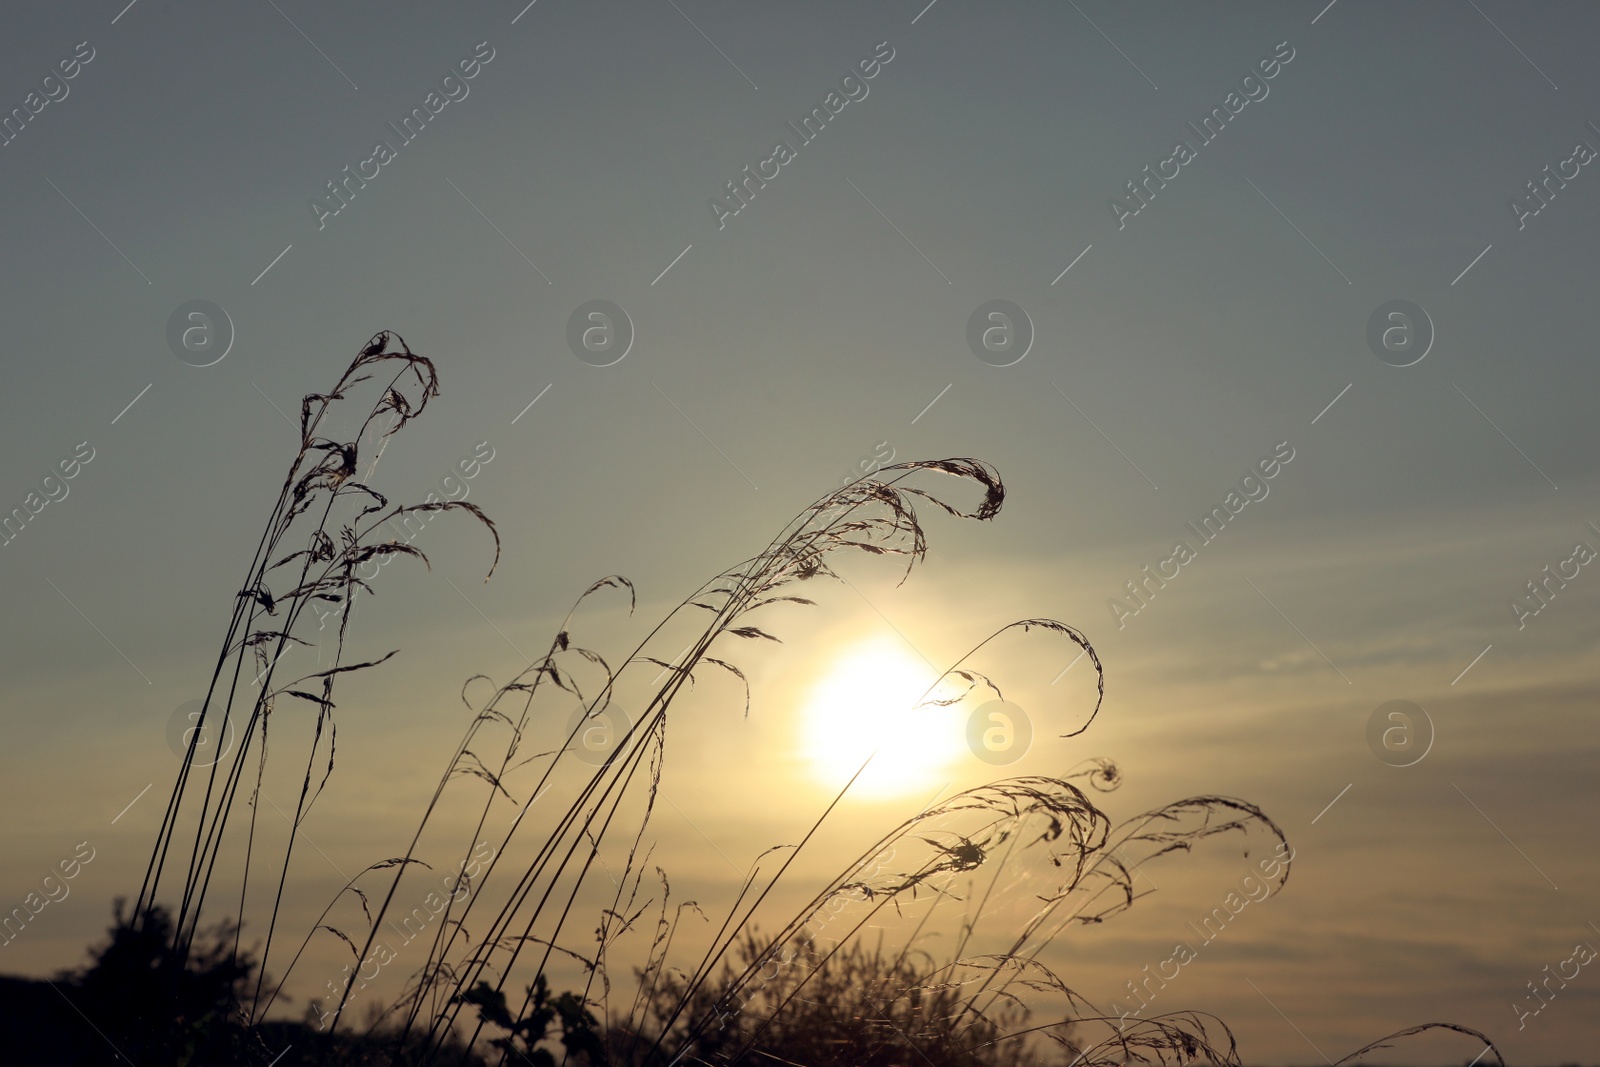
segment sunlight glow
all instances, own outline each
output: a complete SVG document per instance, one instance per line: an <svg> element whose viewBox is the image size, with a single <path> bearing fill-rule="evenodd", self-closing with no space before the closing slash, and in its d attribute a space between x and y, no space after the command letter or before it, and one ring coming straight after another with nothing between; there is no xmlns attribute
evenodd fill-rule
<svg viewBox="0 0 1600 1067"><path fill-rule="evenodd" d="M852 788L850 794L883 797L933 790L942 783L941 773L962 754L962 734L951 708L912 708L937 676L935 671L896 640L877 640L857 645L840 656L814 686L801 712L802 751L819 783L837 790L873 755L871 762Z"/></svg>

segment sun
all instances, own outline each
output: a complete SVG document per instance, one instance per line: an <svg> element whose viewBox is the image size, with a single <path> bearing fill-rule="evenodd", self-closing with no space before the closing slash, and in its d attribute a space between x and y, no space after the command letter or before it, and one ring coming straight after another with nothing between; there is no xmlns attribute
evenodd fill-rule
<svg viewBox="0 0 1600 1067"><path fill-rule="evenodd" d="M819 783L831 789L841 788L866 762L867 766L851 789L852 795L895 796L934 789L946 780L939 775L959 757L962 735L949 707L914 707L938 676L934 670L900 644L881 639L858 644L837 658L813 687L801 711L802 753Z"/></svg>

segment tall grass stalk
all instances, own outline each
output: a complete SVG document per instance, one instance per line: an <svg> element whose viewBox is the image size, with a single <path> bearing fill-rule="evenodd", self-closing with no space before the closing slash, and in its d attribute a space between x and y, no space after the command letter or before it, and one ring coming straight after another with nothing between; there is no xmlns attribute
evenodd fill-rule
<svg viewBox="0 0 1600 1067"><path fill-rule="evenodd" d="M826 495L795 516L761 551L698 586L616 663L574 640L573 621L591 597L624 594L633 613L635 588L619 574L597 580L578 597L544 651L478 707L446 761L404 849L374 859L331 898L274 983L268 979L299 829L334 771L337 681L391 657L345 663L345 642L356 596L372 589L361 568L399 554L427 559L411 545L377 538L382 525L414 512L464 510L500 540L490 518L463 500L392 505L366 481L388 441L439 394L434 364L385 331L371 339L330 392L304 398L298 447L237 596L189 753L178 771L137 899L136 917L159 916L158 897L177 896L173 958L186 958L227 844L240 849L234 954L253 894L263 894L267 917L253 992L238 1009L243 1026L259 1027L318 935L340 938L360 968L427 855L460 855L444 905L400 998L369 1021L366 1039L388 1041L393 1063L510 1062L543 1056L548 1024L560 1017L563 1064L575 1057L633 1067L734 1061L863 1065L924 1059L930 1064L1240 1064L1231 1030L1217 1018L1187 1010L1127 1021L1099 1008L1041 961L1073 927L1105 921L1134 906L1139 866L1221 836L1287 842L1266 812L1237 797L1189 796L1117 823L1093 799L1121 781L1114 763L1096 758L1063 775L1011 777L962 791L902 820L824 883L801 861L874 757L822 809L798 839L757 856L699 952L678 963L672 953L686 917L707 918L695 901L673 902L668 873L655 863L649 835L677 706L686 689L713 670L739 683L750 715L750 683L730 650L779 641L767 619L777 607L816 605L796 590L842 577L834 565L853 552L903 563L902 583L928 551L919 508L984 522L1000 513L1006 488L990 465L968 458L899 463ZM1030 618L999 628L950 665L916 702L924 712L1003 695L977 663L1000 638L1063 641L1082 650L1096 673L1095 699L1060 737L1081 736L1102 709L1106 670L1086 635L1056 619ZM280 700L304 701L316 709L301 751L288 749L300 784L285 846L257 857L258 806L267 769L269 728ZM276 671L310 604L338 604L332 666L280 684ZM641 712L598 767L576 761L578 735L620 703L622 690L643 692ZM201 728L249 709L231 762L195 776L192 756ZM537 744L539 712L555 699L580 702L585 714L547 749ZM648 940L630 990L613 1004L614 952L631 933ZM964 906L949 953L927 951L934 911L949 902ZM546 976L558 956L579 966L582 990L551 1001ZM804 879L814 887L799 908L762 934L783 888ZM865 931L927 905L898 941L866 948ZM343 403L370 381L378 394L342 435L330 429ZM348 979L331 1007L325 1045L331 1049L354 990ZM1500 1056L1483 1034L1448 1024L1426 1024L1384 1040L1444 1029L1467 1035ZM664 659L657 649L686 625L691 635L682 653ZM435 847L429 829L441 822L469 832ZM579 952L573 925L593 922L593 949ZM492 858L469 865L481 842L493 843ZM366 475L357 478L364 450L376 450ZM1010 923L1020 901L1032 901L1020 923ZM466 820L446 818L465 802Z"/></svg>

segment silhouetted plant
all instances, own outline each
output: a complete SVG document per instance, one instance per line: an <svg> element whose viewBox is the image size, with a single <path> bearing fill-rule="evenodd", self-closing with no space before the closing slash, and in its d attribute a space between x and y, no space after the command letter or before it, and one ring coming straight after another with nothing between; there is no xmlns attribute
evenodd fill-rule
<svg viewBox="0 0 1600 1067"><path fill-rule="evenodd" d="M833 564L850 553L903 558L907 576L928 550L918 508L930 505L958 518L986 521L1000 513L1006 491L997 471L977 459L953 458L895 464L828 494L793 518L762 551L697 587L617 664L573 640L572 618L591 595L635 590L617 574L595 581L578 599L543 652L476 711L444 767L405 850L370 863L329 901L285 969L286 981L316 936L338 937L362 967L407 880L423 867L423 840L447 793L476 787L470 835L447 851L463 857L435 916L426 953L396 1004L370 1017L361 1038L339 1034L353 985L317 1017L332 1019L298 1062L368 1062L378 1041L394 1063L568 1063L650 1065L752 1061L855 1067L926 1060L931 1064L1240 1064L1230 1030L1204 1013L1174 1012L1128 1022L1099 1009L1041 962L1043 951L1074 926L1105 921L1133 906L1136 867L1221 835L1285 835L1266 813L1237 797L1188 797L1116 824L1077 783L1105 792L1120 781L1110 761L1090 760L1064 775L1009 778L960 792L891 828L766 938L755 934L758 913L777 888L807 874L801 856L852 785L846 785L799 839L758 856L699 958L680 968L668 960L681 921L699 906L677 903L647 841L676 702L710 668L739 682L750 714L749 682L725 648L774 641L764 609L815 604L795 591L802 583L843 580ZM336 681L389 659L344 664L344 644L364 565L401 555L427 559L408 543L374 540L382 524L418 512L466 510L500 540L485 514L461 500L394 505L357 475L372 430L379 448L438 394L434 365L386 331L373 337L330 392L304 398L298 450L236 601L202 716L250 707L232 761L199 779L187 759L178 773L134 910L83 987L101 996L112 976L144 966L161 975L138 1019L165 1005L174 1025L153 1030L157 1058L257 1054L276 998L262 968L272 952L299 828L334 769ZM257 860L256 840L270 724L282 697L315 709L287 840L277 859ZM1096 700L1061 737L1082 735L1101 709L1106 673L1088 637L1061 621L1031 618L999 628L954 662L920 698L919 709L1003 696L973 659L1001 637L1061 640L1081 650L1096 672ZM598 767L568 759L586 722L613 707L619 686L649 676L641 715ZM274 673L290 645L310 643L299 624L314 601L339 605L330 667L281 684ZM225 842L243 838L237 915L204 941L200 919ZM627 1007L613 1010L610 953L655 904L658 918ZM370 409L343 438L324 435L334 405L382 365L399 367ZM529 753L537 702L579 700L585 712L554 748ZM975 951L976 930L1010 893L1031 909L1000 952ZM919 948L933 908L961 893L973 904L939 960ZM271 893L258 962L238 944L254 878L265 877ZM863 947L863 929L924 899L929 908L897 946ZM547 973L556 954L583 966L583 989L551 997ZM601 896L592 952L572 948L571 922ZM576 772L576 794L562 809L533 808L559 774ZM699 619L683 652L661 657L664 630L684 618ZM930 478L978 489L978 502L960 506L928 486ZM1473 1036L1500 1058L1486 1037L1461 1027L1428 1023L1391 1039L1442 1028ZM163 889L182 891L175 915L156 902ZM601 856L608 844L626 853L614 872ZM831 948L813 936L826 910ZM249 809L241 828L231 820L241 798ZM493 853L468 867L481 842ZM598 888L597 864L613 886Z"/></svg>
<svg viewBox="0 0 1600 1067"><path fill-rule="evenodd" d="M93 962L75 978L83 1012L111 1035L112 1041L137 1063L170 1063L224 1062L238 1057L250 1040L238 1011L248 982L257 971L257 961L246 952L236 951L237 930L227 919L202 930L182 955L174 947L174 921L168 910L159 906L149 909L138 923L119 898L107 943L93 952Z"/></svg>
<svg viewBox="0 0 1600 1067"><path fill-rule="evenodd" d="M527 992L527 1008L520 1017L513 1017L502 992L483 981L458 997L461 1003L474 1006L482 1020L506 1032L506 1036L494 1038L489 1044L537 1067L556 1067L556 1060L549 1051L538 1046L557 1035L550 1034L551 1023L559 1023L559 1042L567 1052L562 1061L598 1065L606 1062L598 1021L579 998L568 991L551 1000L545 976L540 972Z"/></svg>
<svg viewBox="0 0 1600 1067"><path fill-rule="evenodd" d="M889 1067L910 1062L939 1067L1020 1067L1037 1061L1023 1042L1001 1040L1026 1024L1031 1013L1018 1002L1005 1003L991 1017L965 1023L961 1018L962 991L957 986L938 981L938 964L926 951L892 952L880 940L871 947L854 941L837 953L779 964L774 942L748 930L723 964L716 988L733 986L741 972L752 965L762 969L764 978L734 1010L706 984L691 992L685 979L672 974L638 976L652 988L643 1023L647 1031L657 1032L676 1018L715 1014L719 1024L704 1031L693 1046L694 1061L730 1062L744 1055L754 1062L787 1062L811 1065L850 1064L854 1067ZM612 1032L614 1063L635 1063L641 1044L620 1028ZM688 1034L682 1026L669 1044L678 1046ZM687 1013L678 1009L689 1000Z"/></svg>

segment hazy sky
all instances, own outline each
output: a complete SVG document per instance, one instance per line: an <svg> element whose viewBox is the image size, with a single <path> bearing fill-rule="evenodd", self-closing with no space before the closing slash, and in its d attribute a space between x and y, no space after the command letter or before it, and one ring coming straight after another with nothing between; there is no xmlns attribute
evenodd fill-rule
<svg viewBox="0 0 1600 1067"><path fill-rule="evenodd" d="M502 681L543 648L573 598L597 576L625 573L641 592L635 617L597 600L587 639L617 654L703 579L748 556L864 458L980 457L1001 470L1010 497L993 524L929 516L930 561L902 587L892 566L859 565L815 607L773 617L784 643L735 648L756 692L748 723L732 686L706 684L672 743L655 836L691 895L723 907L756 852L797 835L826 793L807 763L808 693L854 654L943 665L1007 620L1049 615L1085 630L1107 666L1107 703L1089 734L1059 742L1089 697L1087 665L1040 643L1007 668L1038 737L1003 773L954 746L890 796L853 801L839 841L860 844L943 789L1113 757L1127 779L1104 803L1118 817L1194 793L1245 796L1279 820L1299 855L1284 893L1249 909L1161 998L1223 1015L1253 1062L1321 1062L1413 1022L1452 1021L1487 1031L1516 1063L1574 1061L1600 1045L1600 975L1585 970L1533 1017L1525 985L1599 936L1595 576L1575 547L1600 551L1593 306L1600 196L1593 5L1508 3L934 4L487 3L109 3L14 9L0 44L0 109L17 108L0 151L6 388L0 395L0 511L28 516L1 550L1 911L84 840L96 851L71 890L0 952L0 971L42 975L75 963L137 883L177 763L166 740L174 709L200 696L236 591L295 445L299 396L329 386L372 333L389 328L438 363L443 395L387 449L374 484L395 498L419 498L487 441L468 497L496 519L506 547L492 582L482 530L447 516L420 535L434 569L395 562L357 618L356 651L402 654L343 690L339 769L311 823L290 906L309 922L348 870L396 852L465 721L456 690L477 671ZM1081 991L1106 1003L1221 899L1249 861L1224 840L1151 867L1158 891L1106 926L1070 936L1053 961ZM1367 743L1368 719L1391 699L1422 706L1436 737L1421 763L1389 767ZM568 319L594 299L621 306L634 334L625 358L577 358ZM196 299L221 306L235 336L224 358L175 355L168 318ZM968 319L993 299L1022 308L1034 338L1024 358L973 352ZM1369 321L1393 300L1409 305L1420 359L1369 345ZM1170 576L1142 608L1124 590L1149 566ZM311 996L339 956L323 944L297 996ZM1209 543L1188 528L1220 506L1229 522Z"/></svg>

